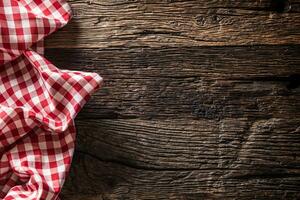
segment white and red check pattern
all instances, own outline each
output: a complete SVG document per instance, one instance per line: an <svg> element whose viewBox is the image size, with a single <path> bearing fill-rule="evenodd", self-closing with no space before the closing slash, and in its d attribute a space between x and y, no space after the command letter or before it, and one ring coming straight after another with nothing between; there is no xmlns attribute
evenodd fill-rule
<svg viewBox="0 0 300 200"><path fill-rule="evenodd" d="M71 17L71 10L65 0L0 0L0 122L0 199L6 200L19 199L33 200L44 199L51 200L57 199L70 166L74 149L75 131L74 118L95 90L99 88L103 78L94 73L87 73L58 69L42 56L43 52L43 38L65 25Z"/></svg>

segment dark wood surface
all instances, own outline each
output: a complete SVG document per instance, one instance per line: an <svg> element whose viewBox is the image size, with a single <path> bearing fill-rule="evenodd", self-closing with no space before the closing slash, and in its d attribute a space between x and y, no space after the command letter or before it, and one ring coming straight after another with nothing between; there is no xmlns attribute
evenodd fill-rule
<svg viewBox="0 0 300 200"><path fill-rule="evenodd" d="M75 13L71 23L47 40L46 57L61 68L98 72L104 79L105 83L102 89L95 94L76 119L78 133L76 150L71 172L62 191L62 200L148 199L300 199L300 17L300 1L269 0L233 1L216 0L212 1L139 0L69 0Z"/></svg>

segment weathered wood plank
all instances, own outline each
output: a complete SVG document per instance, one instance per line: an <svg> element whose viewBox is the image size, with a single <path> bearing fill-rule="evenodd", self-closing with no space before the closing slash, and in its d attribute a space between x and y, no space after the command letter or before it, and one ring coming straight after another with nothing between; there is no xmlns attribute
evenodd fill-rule
<svg viewBox="0 0 300 200"><path fill-rule="evenodd" d="M56 34L52 35L47 42L47 47L66 48L98 48L122 46L155 47L169 46L178 47L186 46L231 45L268 44L300 44L300 7L299 0L276 0L227 1L223 0L211 1L171 1L167 0L161 1L138 1L124 0L120 1L102 0L71 0L70 2L74 9L75 16L72 22L64 29Z"/></svg>
<svg viewBox="0 0 300 200"><path fill-rule="evenodd" d="M253 165L283 168L300 168L300 162L299 158L300 150L300 119L285 119L273 118L261 120L257 119L237 118L229 118L221 120L187 120L183 119L173 120L158 120L160 121L130 119L126 120L77 120L78 138L78 151L85 152L97 156L104 160L122 163L134 168L163 170L161 169L196 169L235 168L239 165L252 168Z"/></svg>
<svg viewBox="0 0 300 200"><path fill-rule="evenodd" d="M205 170L183 171L158 171L133 169L122 166L116 164L98 161L87 156L76 154L80 158L75 159L72 171L62 193L62 200L98 200L109 199L113 200L118 199L158 200L157 199L165 200L174 199L172 200L201 199L235 199L299 199L299 189L300 181L299 174L291 173L288 175L283 172L279 172L267 170L260 170L262 174L247 178L240 178L229 175L232 171L228 170Z"/></svg>
<svg viewBox="0 0 300 200"><path fill-rule="evenodd" d="M299 119L277 119L273 118L268 120L244 119L226 119L219 121L204 120L190 121L183 120L161 121L127 120L97 120L77 121L78 129L78 146L71 174L63 190L63 199L176 199L214 199L218 198L227 199L237 198L241 199L284 199L299 199L300 181L300 164L299 159L300 145Z"/></svg>
<svg viewBox="0 0 300 200"><path fill-rule="evenodd" d="M300 113L299 89L300 61L300 46L254 46L252 47L205 47L183 48L132 48L93 50L87 49L80 50L66 49L48 49L47 56L59 66L74 69L99 72L104 78L105 84L101 91L95 94L80 116L84 118L171 118L197 119L201 118L212 119L220 119L229 117L282 118L299 117Z"/></svg>
<svg viewBox="0 0 300 200"><path fill-rule="evenodd" d="M156 14L167 15L172 12L182 14L188 14L195 13L200 10L212 9L234 9L246 12L250 10L251 11L267 11L281 13L287 12L296 13L300 12L300 0L274 0L251 0L247 1L235 0L215 0L211 1L195 0L189 0L191 1L183 0L135 0L131 1L127 0L120 0L116 1L108 0L67 0L72 5L74 16L99 16L100 11L104 10L106 15L111 17L114 16L121 16L125 14L136 13L148 15L152 14Z"/></svg>

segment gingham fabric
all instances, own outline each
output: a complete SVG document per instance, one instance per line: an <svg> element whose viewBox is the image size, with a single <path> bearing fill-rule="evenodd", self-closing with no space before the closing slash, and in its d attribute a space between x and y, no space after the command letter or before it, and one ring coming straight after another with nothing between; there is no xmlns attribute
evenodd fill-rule
<svg viewBox="0 0 300 200"><path fill-rule="evenodd" d="M65 25L71 17L71 10L68 4L63 0L0 0L0 122L0 199L8 200L17 199L35 200L42 199L57 199L70 166L74 149L75 131L74 118L93 92L100 86L102 80L99 75L92 73L84 73L76 71L60 70L43 57L43 38Z"/></svg>

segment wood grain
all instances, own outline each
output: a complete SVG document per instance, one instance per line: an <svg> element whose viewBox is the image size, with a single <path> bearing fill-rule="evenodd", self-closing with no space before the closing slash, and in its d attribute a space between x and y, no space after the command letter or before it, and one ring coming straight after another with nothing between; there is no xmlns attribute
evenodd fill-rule
<svg viewBox="0 0 300 200"><path fill-rule="evenodd" d="M88 49L48 49L46 55L58 66L77 70L94 71L100 73L105 78L105 85L83 109L76 121L78 133L77 140L76 156L71 173L62 193L63 199L88 200L109 199L275 199L298 199L300 187L300 140L299 67L299 45L281 46L259 46L167 48L124 48Z"/></svg>
<svg viewBox="0 0 300 200"><path fill-rule="evenodd" d="M300 152L299 145L300 140L299 133L299 119L291 120L277 118L273 118L261 120L244 118L227 118L222 120L186 120L182 119L174 120L139 120L133 119L123 120L80 120L77 122L78 132L78 151L86 152L107 161L115 162L135 168L145 169L162 170L168 169L173 170L185 169L186 170L201 169L230 168L238 164L245 165L254 169L256 165L262 165L286 168L296 168L300 167L299 158L295 157Z"/></svg>
<svg viewBox="0 0 300 200"><path fill-rule="evenodd" d="M47 56L57 64L57 66L87 71L95 71L102 75L105 81L105 87L94 95L91 101L85 107L78 117L85 118L142 118L146 119L161 118L177 119L179 117L186 119L197 119L201 118L214 119L220 119L228 117L251 117L262 118L271 117L288 118L292 115L298 118L300 113L299 86L300 68L299 69L300 46L254 46L252 47L206 47L184 48L132 48L93 50L85 49L81 50L65 49L51 49L47 51Z"/></svg>
<svg viewBox="0 0 300 200"><path fill-rule="evenodd" d="M219 121L209 120L192 121L182 120L161 121L135 120L92 120L78 121L78 146L71 174L63 191L64 199L213 199L220 198L229 199L236 198L249 199L253 198L260 199L270 198L275 199L299 199L300 180L299 149L300 136L299 127L299 120L291 120L272 118L267 120L243 119L228 119Z"/></svg>
<svg viewBox="0 0 300 200"><path fill-rule="evenodd" d="M124 0L118 1L104 0L70 0L75 16L70 24L60 32L51 36L47 42L47 46L55 48L99 48L124 46L129 47L135 46L144 47L158 47L167 46L176 47L199 46L208 46L268 44L299 44L300 38L300 5L299 0L279 0L282 4L273 4L274 0L228 1L223 0L209 1L176 1L172 0L156 1L158 0L150 1ZM284 2L290 2L286 6Z"/></svg>
<svg viewBox="0 0 300 200"><path fill-rule="evenodd" d="M300 0L252 0L248 1L218 0L209 1L191 0L70 0L74 13L73 21L46 41L46 57L60 68L98 72L104 79L105 83L102 89L95 94L76 119L78 133L75 156L71 171L62 192L62 200L99 200L108 199L161 200L238 199L300 199L300 42Z"/></svg>

